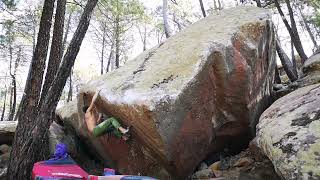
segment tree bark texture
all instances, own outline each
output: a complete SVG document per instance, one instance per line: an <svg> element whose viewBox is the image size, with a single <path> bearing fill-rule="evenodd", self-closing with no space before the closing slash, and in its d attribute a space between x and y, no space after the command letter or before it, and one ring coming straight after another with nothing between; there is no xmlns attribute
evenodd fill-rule
<svg viewBox="0 0 320 180"><path fill-rule="evenodd" d="M41 94L40 102L39 103L39 107L41 107L41 105L51 85L58 70L61 60L63 53L63 42L64 22L65 18L66 0L57 0L57 6L55 15L55 19L53 33L52 41L49 60L48 63L46 75Z"/></svg>
<svg viewBox="0 0 320 180"><path fill-rule="evenodd" d="M70 29L70 25L73 13L73 11L71 11L68 16L68 18L66 24L66 28L63 39L63 51L60 53L62 53L61 57L63 57L63 54L66 48L67 40L69 33Z"/></svg>
<svg viewBox="0 0 320 180"><path fill-rule="evenodd" d="M285 0L286 3L288 8L291 23L291 27L285 16L280 6L279 1L280 0L276 0L274 1L279 13L280 14L285 25L288 31L298 53L301 58L303 64L307 59L308 58L304 51L296 25L294 18L293 12L290 4L289 0Z"/></svg>
<svg viewBox="0 0 320 180"><path fill-rule="evenodd" d="M100 59L101 63L101 68L100 70L101 76L104 72L104 53L106 41L106 36L105 38L106 34L106 25L107 24L103 23L103 35L102 40L101 55L101 61Z"/></svg>
<svg viewBox="0 0 320 180"><path fill-rule="evenodd" d="M167 12L168 4L167 0L163 0L163 15L164 29L166 37L167 38L169 38L171 35L171 31L169 26Z"/></svg>
<svg viewBox="0 0 320 180"><path fill-rule="evenodd" d="M33 154L31 158L24 155L25 151L30 144L27 144L26 139L31 137L31 126L35 123L35 119L34 115L37 111L37 107L40 97L41 88L45 67L45 63L47 55L48 47L50 36L50 32L53 12L54 6L54 0L45 0L42 13L40 24L38 37L36 46L30 66L23 97L22 98L17 116L17 120L19 121L16 131L13 143L13 147L11 152L9 164L7 174L7 179L12 180L29 179L33 163L39 158L39 154ZM37 147L40 148L41 146Z"/></svg>
<svg viewBox="0 0 320 180"><path fill-rule="evenodd" d="M116 22L116 30L115 34L116 32L115 37L116 35L115 40L115 64L116 68L119 68L120 64L120 36L119 38L120 34L120 28L119 15L117 15Z"/></svg>
<svg viewBox="0 0 320 180"><path fill-rule="evenodd" d="M316 48L318 47L315 36L314 35L312 32L310 27L308 23L306 18L301 10L301 9L299 6L298 9L304 24L307 31L309 35L311 40L312 40L313 43L315 48Z"/></svg>
<svg viewBox="0 0 320 180"><path fill-rule="evenodd" d="M255 0L256 4L257 2L257 7L262 7L261 1L259 0Z"/></svg>
<svg viewBox="0 0 320 180"><path fill-rule="evenodd" d="M277 52L284 69L290 80L290 81L294 82L298 78L295 74L293 68L293 66L289 58L285 53L281 46L279 41L277 41L276 44L276 50Z"/></svg>
<svg viewBox="0 0 320 180"><path fill-rule="evenodd" d="M203 16L204 17L206 17L206 12L203 5L203 1L201 0L199 0L200 5Z"/></svg>
<svg viewBox="0 0 320 180"><path fill-rule="evenodd" d="M18 49L17 56L14 67L14 71L12 75L11 73L12 81L12 92L13 90L12 99L12 107L10 109L10 113L8 119L8 121L12 121L14 118L16 108L17 90L16 75L17 71L21 58L21 52L22 50L20 46Z"/></svg>
<svg viewBox="0 0 320 180"><path fill-rule="evenodd" d="M277 84L281 84L281 80L278 68L276 65L275 70L275 77L274 82Z"/></svg>
<svg viewBox="0 0 320 180"><path fill-rule="evenodd" d="M291 58L293 70L295 75L298 77L297 66L297 65L294 49L294 45L292 40L291 42Z"/></svg>
<svg viewBox="0 0 320 180"><path fill-rule="evenodd" d="M67 102L68 102L72 101L73 91L73 85L72 81L73 69L72 70L69 76L69 89L68 93Z"/></svg>
<svg viewBox="0 0 320 180"><path fill-rule="evenodd" d="M12 71L13 67L12 69L13 59L13 52L12 41L9 46L9 60L10 58L9 67L9 73L11 77L11 84L9 90L10 90L9 107L9 115L7 120L10 121L13 119L14 114L14 110L12 110L16 107L13 107L13 102L14 90L13 88L14 84L13 86L15 79L15 77Z"/></svg>
<svg viewBox="0 0 320 180"><path fill-rule="evenodd" d="M11 152L11 159L7 174L8 180L25 179L29 179L30 177L33 164L39 159L37 156L40 151L43 144L43 139L46 139L47 132L52 121L51 117L55 112L56 107L68 77L69 77L77 55L80 49L81 44L88 28L92 13L93 10L97 3L97 0L89 0L80 19L79 24L76 30L57 73L57 75L54 80L51 87L48 92L47 96L45 96L44 103L42 103L39 112L35 118L35 120L30 122L29 129L21 128L19 130L19 124L17 129L20 139L14 143L13 151L18 152L13 155ZM27 121L23 121L19 121L20 126L22 125L26 125Z"/></svg>
<svg viewBox="0 0 320 180"><path fill-rule="evenodd" d="M113 59L114 45L113 41L110 48L109 58L108 59L108 63L106 68L106 72L108 72L112 69L109 68L111 64L111 62Z"/></svg>
<svg viewBox="0 0 320 180"><path fill-rule="evenodd" d="M5 89L4 101L3 106L1 118L1 122L2 121L4 120L4 116L6 107L6 101L7 93L7 89Z"/></svg>

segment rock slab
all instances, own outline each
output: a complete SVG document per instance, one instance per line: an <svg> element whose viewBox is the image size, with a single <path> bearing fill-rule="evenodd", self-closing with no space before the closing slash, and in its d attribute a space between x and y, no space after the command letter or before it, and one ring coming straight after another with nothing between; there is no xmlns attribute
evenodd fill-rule
<svg viewBox="0 0 320 180"><path fill-rule="evenodd" d="M278 174L285 179L320 179L320 98L320 84L316 84L299 89L277 100L274 104L263 113L257 126L257 134L256 141L259 147L262 149L263 153L267 155L274 165Z"/></svg>
<svg viewBox="0 0 320 180"><path fill-rule="evenodd" d="M75 126L79 133L91 140L100 156L105 157L122 173L139 174L159 177L163 179L170 177L184 178L191 174L199 164L209 153L221 151L225 147L241 141L246 142L250 132L250 127L254 128L259 116L268 105L272 87L275 65L274 30L269 11L252 7L240 7L221 11L215 15L210 16L192 25L169 39L159 46L145 52L119 69L97 78L91 81L82 88L78 101L78 112L85 104L89 104L92 96L97 90L101 90L100 95L96 104L99 111L119 119L124 126L131 126L132 140L128 142L124 142L116 138L103 136L94 140L88 134L83 118L83 113L79 113L78 122Z"/></svg>

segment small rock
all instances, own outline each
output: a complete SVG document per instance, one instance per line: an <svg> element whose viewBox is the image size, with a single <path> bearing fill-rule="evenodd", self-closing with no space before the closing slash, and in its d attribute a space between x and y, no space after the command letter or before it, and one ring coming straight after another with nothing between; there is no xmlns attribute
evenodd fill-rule
<svg viewBox="0 0 320 180"><path fill-rule="evenodd" d="M247 167L251 165L254 161L254 160L248 157L243 157L245 158L241 158L235 163L234 163L233 167Z"/></svg>
<svg viewBox="0 0 320 180"><path fill-rule="evenodd" d="M281 84L274 84L273 86L273 90L277 91L285 88L285 86Z"/></svg>
<svg viewBox="0 0 320 180"><path fill-rule="evenodd" d="M199 172L201 170L208 169L208 165L206 163L202 162L199 166L198 168Z"/></svg>
<svg viewBox="0 0 320 180"><path fill-rule="evenodd" d="M260 162L266 159L268 157L266 157L258 146L256 140L257 139L253 139L250 143L249 146L249 150L252 154L255 161Z"/></svg>
<svg viewBox="0 0 320 180"><path fill-rule="evenodd" d="M223 173L222 171L218 170L213 170L213 172L216 178L217 177L222 177Z"/></svg>
<svg viewBox="0 0 320 180"><path fill-rule="evenodd" d="M210 169L203 169L205 170L198 171L194 174L192 175L192 179L200 179L207 178L211 178L215 177L215 176L214 172Z"/></svg>
<svg viewBox="0 0 320 180"><path fill-rule="evenodd" d="M218 161L216 162L211 165L210 165L209 169L213 170L212 171L216 170L220 170L220 163L222 162Z"/></svg>
<svg viewBox="0 0 320 180"><path fill-rule="evenodd" d="M1 154L4 154L11 151L11 147L6 144L2 144L0 147L0 150Z"/></svg>

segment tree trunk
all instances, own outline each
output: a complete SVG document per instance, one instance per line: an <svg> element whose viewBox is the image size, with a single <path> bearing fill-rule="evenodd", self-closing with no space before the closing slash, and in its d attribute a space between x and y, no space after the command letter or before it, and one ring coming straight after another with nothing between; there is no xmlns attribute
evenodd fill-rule
<svg viewBox="0 0 320 180"><path fill-rule="evenodd" d="M311 40L312 40L313 43L315 48L316 48L318 47L314 34L313 34L309 25L306 18L302 12L300 7L298 7L298 9L304 23L306 29L309 35Z"/></svg>
<svg viewBox="0 0 320 180"><path fill-rule="evenodd" d="M4 120L4 116L6 107L6 101L7 93L7 89L5 89L5 93L4 97L5 95L4 100L2 112L1 119L2 122Z"/></svg>
<svg viewBox="0 0 320 180"><path fill-rule="evenodd" d="M281 80L279 72L277 65L276 64L275 71L275 77L274 82L277 84L281 84Z"/></svg>
<svg viewBox="0 0 320 180"><path fill-rule="evenodd" d="M61 57L63 57L63 54L66 48L67 40L70 29L70 25L73 13L73 11L71 12L70 13L68 17L67 23L66 24L66 28L63 39L63 49L61 53L62 53Z"/></svg>
<svg viewBox="0 0 320 180"><path fill-rule="evenodd" d="M105 38L106 34L106 25L104 21L103 26L103 35L102 42L101 57L101 73L100 71L101 75L102 75L104 71L104 54L105 46L106 36Z"/></svg>
<svg viewBox="0 0 320 180"><path fill-rule="evenodd" d="M22 50L20 46L18 49L17 56L17 58L15 62L14 71L11 77L12 77L12 88L13 92L12 97L12 107L10 108L10 112L8 120L11 121L14 119L15 112L16 106L17 93L16 80L16 75L19 63L20 63L21 57L21 52Z"/></svg>
<svg viewBox="0 0 320 180"><path fill-rule="evenodd" d="M120 34L119 19L119 15L117 15L116 22L116 32L115 36L116 34L115 41L116 41L115 44L115 64L116 68L119 68L120 60L120 36L119 38Z"/></svg>
<svg viewBox="0 0 320 180"><path fill-rule="evenodd" d="M220 0L216 0L218 1L218 9L221 10L222 10L222 9L221 1Z"/></svg>
<svg viewBox="0 0 320 180"><path fill-rule="evenodd" d="M27 129L24 126L29 122L24 120L20 119L15 137L20 137L20 139L15 138L15 139L7 174L8 180L25 179L29 179L30 177L33 164L39 159L38 154L40 151L43 144L42 139L47 139L45 137L52 121L51 117L55 112L56 107L62 92L67 79L70 74L72 68L84 37L88 28L92 13L93 10L97 3L97 0L89 0L80 19L79 24L64 57L61 65L49 91L42 104L37 117L30 124ZM46 9L46 5L43 10L44 12ZM48 7L49 9L54 7Z"/></svg>
<svg viewBox="0 0 320 180"><path fill-rule="evenodd" d="M285 0L285 1L287 5L291 22L291 28L282 10L278 1L279 0L276 0L274 1L279 13L280 14L285 25L288 31L296 49L298 53L301 58L302 64L306 61L308 57L307 56L304 51L296 25L294 18L293 12L290 4L289 0Z"/></svg>
<svg viewBox="0 0 320 180"><path fill-rule="evenodd" d="M259 0L255 0L256 4L257 2L257 7L262 7L261 1Z"/></svg>
<svg viewBox="0 0 320 180"><path fill-rule="evenodd" d="M7 120L7 121L11 121L11 119L9 119L11 115L12 110L12 106L13 102L12 103L13 99L13 91L12 84L11 84L9 89L10 93L9 104L9 116Z"/></svg>
<svg viewBox="0 0 320 180"><path fill-rule="evenodd" d="M65 18L66 0L57 0L57 6L55 15L55 19L53 33L52 41L49 60L48 63L46 75L41 94L41 98L39 103L39 107L41 107L41 105L52 83L60 65L61 60L63 53L63 42L64 22Z"/></svg>
<svg viewBox="0 0 320 180"><path fill-rule="evenodd" d="M290 45L291 43L291 54L292 60L291 58L293 70L295 75L297 76L295 77L298 77L297 66L296 59L294 51L294 45L292 41L292 39Z"/></svg>
<svg viewBox="0 0 320 180"><path fill-rule="evenodd" d="M11 43L9 46L9 54L10 58L9 67L9 72L11 79L11 84L9 89L10 91L9 109L9 115L7 120L10 121L12 121L13 120L14 112L13 108L16 108L14 107L13 106L13 101L14 91L13 87L14 85L15 77L13 73L12 72L13 50Z"/></svg>
<svg viewBox="0 0 320 180"><path fill-rule="evenodd" d="M199 0L200 5L203 16L204 17L206 17L206 12L203 5L203 1L201 0Z"/></svg>
<svg viewBox="0 0 320 180"><path fill-rule="evenodd" d="M32 53L36 52L35 51L36 45L36 25L35 23L33 27L32 42Z"/></svg>
<svg viewBox="0 0 320 180"><path fill-rule="evenodd" d="M285 53L281 46L279 41L277 41L276 44L276 50L283 66L283 67L291 82L293 82L297 80L297 77L294 72L292 63L291 62L289 58Z"/></svg>
<svg viewBox="0 0 320 180"><path fill-rule="evenodd" d="M163 0L163 15L164 29L166 37L167 38L169 38L171 36L171 32L168 21L167 11L168 5L167 0Z"/></svg>
<svg viewBox="0 0 320 180"><path fill-rule="evenodd" d="M72 81L73 69L72 69L70 74L69 77L69 89L68 93L67 102L72 101L73 89Z"/></svg>
<svg viewBox="0 0 320 180"><path fill-rule="evenodd" d="M143 51L146 51L147 47L146 48L147 36L147 29L145 24L144 26L144 30L143 43Z"/></svg>
<svg viewBox="0 0 320 180"><path fill-rule="evenodd" d="M33 163L41 158L38 153L34 154L33 153L33 157L29 157L25 156L25 152L26 148L31 144L26 144L26 138L30 138L32 133L30 130L35 120L34 112L38 112L37 106L40 98L40 94L44 71L45 69L45 63L47 55L48 47L50 36L50 31L51 25L54 6L54 0L45 0L42 13L39 30L38 39L29 70L28 77L26 83L23 97L19 108L19 112L16 116L19 122L16 131L13 143L13 147L11 152L9 164L7 174L7 179L12 180L29 179L32 168ZM41 146L37 147L40 148Z"/></svg>
<svg viewBox="0 0 320 180"><path fill-rule="evenodd" d="M114 44L113 41L110 49L110 51L108 61L107 67L106 68L106 72L109 72L109 68L112 60L113 58L113 52Z"/></svg>
<svg viewBox="0 0 320 180"><path fill-rule="evenodd" d="M176 13L173 13L173 21L178 27L179 31L181 31L183 29L182 26L176 17Z"/></svg>
<svg viewBox="0 0 320 180"><path fill-rule="evenodd" d="M216 0L213 0L214 6L214 10L217 10L218 9L217 5Z"/></svg>

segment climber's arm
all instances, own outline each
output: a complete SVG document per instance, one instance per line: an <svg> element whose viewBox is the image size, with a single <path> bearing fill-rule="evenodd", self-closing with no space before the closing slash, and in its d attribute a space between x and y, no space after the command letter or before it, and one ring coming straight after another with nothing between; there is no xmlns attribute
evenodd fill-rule
<svg viewBox="0 0 320 180"><path fill-rule="evenodd" d="M97 123L98 125L101 121L102 115L103 114L99 113L99 117L98 118Z"/></svg>
<svg viewBox="0 0 320 180"><path fill-rule="evenodd" d="M88 112L92 111L92 110L97 99L99 95L100 91L97 91L94 95L91 101L91 103L87 111Z"/></svg>

